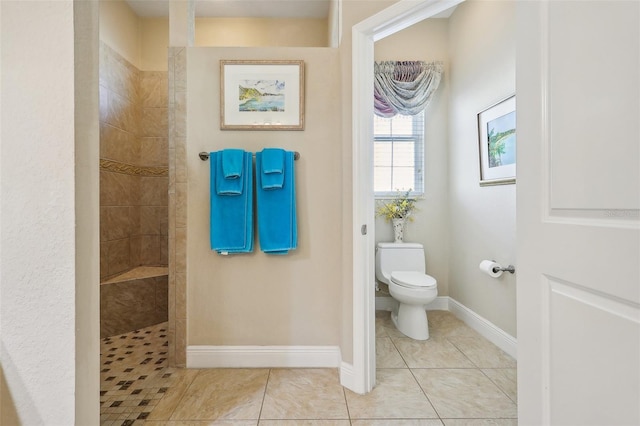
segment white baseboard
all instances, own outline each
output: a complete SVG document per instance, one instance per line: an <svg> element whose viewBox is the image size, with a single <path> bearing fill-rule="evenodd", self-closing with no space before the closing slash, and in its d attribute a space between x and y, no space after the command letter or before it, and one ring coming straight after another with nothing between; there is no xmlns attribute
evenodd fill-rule
<svg viewBox="0 0 640 426"><path fill-rule="evenodd" d="M378 311L392 311L395 306L398 302L396 300L389 296L385 296L381 297L376 297L375 300L375 310Z"/></svg>
<svg viewBox="0 0 640 426"><path fill-rule="evenodd" d="M355 389L355 375L353 365L345 362L341 362L340 369L340 384L348 389Z"/></svg>
<svg viewBox="0 0 640 426"><path fill-rule="evenodd" d="M438 296L434 301L426 305L426 309L427 311L434 310L449 310L449 297L447 296Z"/></svg>
<svg viewBox="0 0 640 426"><path fill-rule="evenodd" d="M398 302L394 299L390 296L386 297L375 297L375 309L382 311L392 311L395 306ZM436 297L436 299L425 307L427 311L432 310L448 310L449 297L443 297Z"/></svg>
<svg viewBox="0 0 640 426"><path fill-rule="evenodd" d="M489 321L455 300L456 299L448 298L449 311L468 325L484 337L517 360L517 339L504 331Z"/></svg>
<svg viewBox="0 0 640 426"><path fill-rule="evenodd" d="M340 368L340 381L343 386L352 389L355 381L355 375L352 364L342 362L340 348L336 346L187 346L187 368L194 368ZM488 340L513 357L517 358L517 340L492 323L450 297L443 296L436 298L433 302L426 306L426 310L448 310ZM376 310L391 310L394 303L393 299L382 301L377 300L386 298L376 298Z"/></svg>
<svg viewBox="0 0 640 426"><path fill-rule="evenodd" d="M341 367L341 354L338 346L187 346L187 368L306 368L334 368Z"/></svg>

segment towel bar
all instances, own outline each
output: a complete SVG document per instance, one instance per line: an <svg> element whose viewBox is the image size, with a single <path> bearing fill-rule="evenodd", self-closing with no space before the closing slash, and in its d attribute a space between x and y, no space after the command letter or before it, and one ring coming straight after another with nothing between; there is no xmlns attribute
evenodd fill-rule
<svg viewBox="0 0 640 426"><path fill-rule="evenodd" d="M209 152L200 152L198 155L202 161L207 161L209 158ZM294 153L294 160L298 160L300 157L300 153L296 151ZM254 156L256 155L254 154L253 154Z"/></svg>

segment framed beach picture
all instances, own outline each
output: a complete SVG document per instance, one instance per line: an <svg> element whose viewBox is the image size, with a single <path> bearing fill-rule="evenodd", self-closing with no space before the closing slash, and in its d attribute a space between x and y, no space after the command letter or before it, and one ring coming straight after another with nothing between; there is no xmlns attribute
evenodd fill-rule
<svg viewBox="0 0 640 426"><path fill-rule="evenodd" d="M221 108L220 127L224 130L304 130L304 62L300 60L262 60L258 61L246 60L220 60L221 80Z"/></svg>
<svg viewBox="0 0 640 426"><path fill-rule="evenodd" d="M480 186L511 184L515 183L516 171L516 96L510 96L477 114L478 128L480 171Z"/></svg>

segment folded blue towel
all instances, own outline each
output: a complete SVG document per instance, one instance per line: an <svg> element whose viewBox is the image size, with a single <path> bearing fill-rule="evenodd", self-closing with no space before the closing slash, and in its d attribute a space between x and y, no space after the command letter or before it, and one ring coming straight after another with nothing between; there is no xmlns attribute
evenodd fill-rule
<svg viewBox="0 0 640 426"><path fill-rule="evenodd" d="M264 189L262 181L266 174L261 172L256 174L257 221L261 251L270 254L287 254L290 250L297 249L297 219L295 193L295 181L294 152L284 151L283 184L281 188L273 189ZM256 155L256 170L262 170L263 154L259 151Z"/></svg>
<svg viewBox="0 0 640 426"><path fill-rule="evenodd" d="M231 149L233 150L224 150L217 153L216 160L216 191L218 195L241 195L243 191L245 179L242 170L244 166L245 150ZM247 184L251 185L252 181ZM230 177L227 178L227 173Z"/></svg>
<svg viewBox="0 0 640 426"><path fill-rule="evenodd" d="M242 171L244 163L244 157L245 151L240 149L224 149L222 152L222 165L224 177L226 179L233 179L238 178L242 175Z"/></svg>
<svg viewBox="0 0 640 426"><path fill-rule="evenodd" d="M264 148L261 154L261 168L259 169L261 173L261 188L267 190L279 189L283 187L284 183L285 156L285 152L283 149L273 148Z"/></svg>
<svg viewBox="0 0 640 426"><path fill-rule="evenodd" d="M224 179L224 175L221 171L222 152L210 152L210 194L211 198L210 221L210 239L211 249L221 254L234 253L244 253L253 251L253 166L252 153L243 153L243 165L240 179ZM248 184L242 186L241 194L232 196L217 193L216 189L220 179L227 180L242 180Z"/></svg>
<svg viewBox="0 0 640 426"><path fill-rule="evenodd" d="M261 153L262 159L262 165L261 170L265 173L283 173L285 166L285 150L278 148L264 148Z"/></svg>

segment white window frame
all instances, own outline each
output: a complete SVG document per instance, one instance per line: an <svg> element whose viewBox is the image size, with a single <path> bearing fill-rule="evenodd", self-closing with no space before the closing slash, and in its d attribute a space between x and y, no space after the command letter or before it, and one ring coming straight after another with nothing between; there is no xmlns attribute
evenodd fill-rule
<svg viewBox="0 0 640 426"><path fill-rule="evenodd" d="M426 121L425 112L423 111L413 117L420 117L422 121L413 119L413 134L409 136L378 136L374 133L374 143L378 141L388 141L392 143L395 141L408 141L413 140L415 145L414 152L414 186L409 195L412 197L421 197L424 195L425 179L424 167L425 163L425 137ZM394 198L398 195L398 191L394 190L390 191L374 191L374 195L375 199L389 199Z"/></svg>

